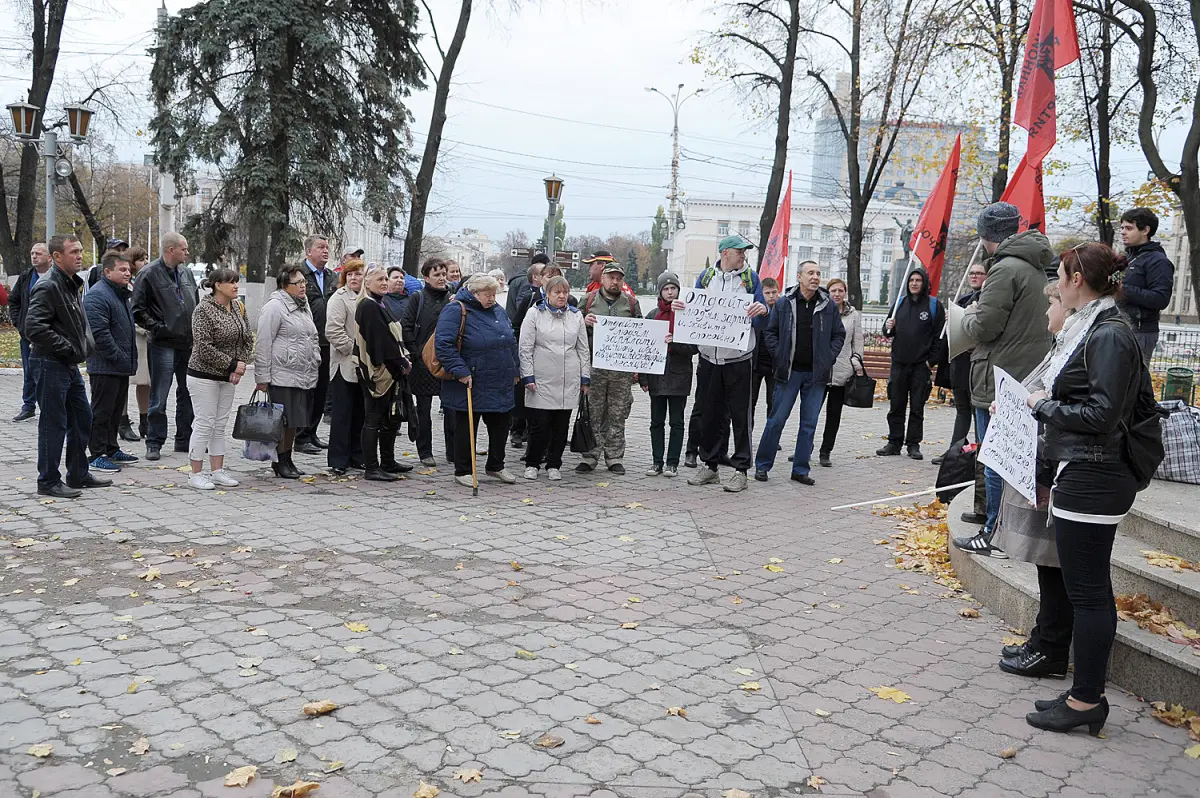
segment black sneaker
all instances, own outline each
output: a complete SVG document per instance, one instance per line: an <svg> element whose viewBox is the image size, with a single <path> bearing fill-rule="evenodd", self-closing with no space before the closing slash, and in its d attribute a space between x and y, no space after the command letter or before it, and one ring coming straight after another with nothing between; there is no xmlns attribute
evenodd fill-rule
<svg viewBox="0 0 1200 798"><path fill-rule="evenodd" d="M161 447L155 445L147 444L145 459L149 461L158 461L161 457Z"/></svg>
<svg viewBox="0 0 1200 798"><path fill-rule="evenodd" d="M754 480L761 482L767 482L769 478L768 471L761 469L756 469L754 475Z"/></svg>
<svg viewBox="0 0 1200 798"><path fill-rule="evenodd" d="M1065 678L1068 664L1067 659L1051 660L1043 653L1035 649L1030 648L1021 657L1002 659L999 664L1000 669L1005 672L1021 676L1036 678L1044 677Z"/></svg>
<svg viewBox="0 0 1200 798"><path fill-rule="evenodd" d="M901 450L900 445L889 443L876 451L877 456L897 456L901 454Z"/></svg>
<svg viewBox="0 0 1200 798"><path fill-rule="evenodd" d="M987 518L985 514L970 512L962 514L960 517L963 522L970 524L982 525L986 523Z"/></svg>
<svg viewBox="0 0 1200 798"><path fill-rule="evenodd" d="M819 464L823 467L831 467L832 465L829 453L823 452L819 452Z"/></svg>
<svg viewBox="0 0 1200 798"><path fill-rule="evenodd" d="M808 486L812 486L816 484L815 480L810 475L804 475L792 474L790 478L791 480Z"/></svg>
<svg viewBox="0 0 1200 798"><path fill-rule="evenodd" d="M22 408L20 412L16 416L12 418L12 422L17 423L32 419L35 417L36 413L33 408Z"/></svg>
<svg viewBox="0 0 1200 798"><path fill-rule="evenodd" d="M1008 659L1019 658L1024 655L1026 651L1030 649L1030 641L1024 643L1019 645L1007 645L1003 647L1001 653L1002 659Z"/></svg>
<svg viewBox="0 0 1200 798"><path fill-rule="evenodd" d="M990 536L982 531L969 538L953 537L953 544L961 550L984 556L988 556L998 559L1007 559L1008 555L1000 549L990 544Z"/></svg>
<svg viewBox="0 0 1200 798"><path fill-rule="evenodd" d="M913 444L907 445L907 454L911 459L918 460L923 460L923 455L920 450L919 445Z"/></svg>

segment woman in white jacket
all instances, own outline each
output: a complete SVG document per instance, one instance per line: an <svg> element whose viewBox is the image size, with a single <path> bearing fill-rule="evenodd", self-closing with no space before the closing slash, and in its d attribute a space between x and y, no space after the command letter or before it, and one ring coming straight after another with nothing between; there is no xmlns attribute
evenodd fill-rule
<svg viewBox="0 0 1200 798"><path fill-rule="evenodd" d="M587 394L590 375L590 349L582 313L568 303L571 287L565 278L559 276L549 279L544 288L546 298L527 313L521 327L519 352L522 382L526 391L525 405L528 412L531 431L526 453L524 478L535 481L544 455L548 480L561 480L562 455L567 442L571 412L579 402L580 389Z"/></svg>
<svg viewBox="0 0 1200 798"><path fill-rule="evenodd" d="M363 468L361 437L364 420L364 399L358 384L354 351L357 328L355 320L356 307L362 287L365 263L357 258L343 264L339 279L339 289L327 300L325 333L330 346L330 393L332 397L332 413L329 437L328 466L331 472L337 475L345 475L350 468Z"/></svg>
<svg viewBox="0 0 1200 798"><path fill-rule="evenodd" d="M819 452L820 466L828 467L832 466L830 456L834 447L840 426L846 386L854 376L856 367L866 370L862 360L864 356L864 334L861 316L858 310L847 302L847 286L840 278L832 278L827 285L831 298L835 301L840 311L845 332L845 343L832 369L830 382L827 391L826 416L822 441ZM858 358L857 366L850 360L854 355Z"/></svg>

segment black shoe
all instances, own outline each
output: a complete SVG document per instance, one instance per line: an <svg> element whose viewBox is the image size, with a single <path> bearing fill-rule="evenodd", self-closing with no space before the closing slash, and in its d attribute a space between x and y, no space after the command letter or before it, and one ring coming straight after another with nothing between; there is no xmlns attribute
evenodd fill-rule
<svg viewBox="0 0 1200 798"><path fill-rule="evenodd" d="M362 461L351 460L349 468L355 470L365 470L366 466Z"/></svg>
<svg viewBox="0 0 1200 798"><path fill-rule="evenodd" d="M940 455L935 457L931 460L931 464L936 466L940 466L944 459L944 455Z"/></svg>
<svg viewBox="0 0 1200 798"><path fill-rule="evenodd" d="M94 488L103 488L112 486L113 483L112 479L100 478L88 473L81 481L78 485L69 485L67 486L75 490Z"/></svg>
<svg viewBox="0 0 1200 798"><path fill-rule="evenodd" d="M594 471L594 466L591 465L585 462L580 462L575 468L576 473L588 473Z"/></svg>
<svg viewBox="0 0 1200 798"><path fill-rule="evenodd" d="M17 415L12 418L12 422L16 423L25 421L34 418L36 414L35 409L27 409L23 408Z"/></svg>
<svg viewBox="0 0 1200 798"><path fill-rule="evenodd" d="M1002 659L1010 659L1022 657L1030 647L1030 641L1024 643L1019 645L1007 645L1002 648L1001 655Z"/></svg>
<svg viewBox="0 0 1200 798"><path fill-rule="evenodd" d="M923 455L920 450L919 445L913 444L907 445L907 454L911 459L918 460L923 460Z"/></svg>
<svg viewBox="0 0 1200 798"><path fill-rule="evenodd" d="M617 463L608 466L608 470L613 473L617 475L623 475L626 473L626 469L624 468L623 464Z"/></svg>
<svg viewBox="0 0 1200 798"><path fill-rule="evenodd" d="M789 463L790 462L794 462L794 455L789 455L787 459Z"/></svg>
<svg viewBox="0 0 1200 798"><path fill-rule="evenodd" d="M330 473L336 476L343 476L348 473L348 469L340 467L330 467Z"/></svg>
<svg viewBox="0 0 1200 798"><path fill-rule="evenodd" d="M696 468L698 464L698 458L696 453L685 453L684 466L688 468Z"/></svg>
<svg viewBox="0 0 1200 798"><path fill-rule="evenodd" d="M769 472L765 470L756 468L755 470L754 477L755 481L763 482L767 482L769 478Z"/></svg>
<svg viewBox="0 0 1200 798"><path fill-rule="evenodd" d="M1069 691L1065 691L1054 699L1046 700L1035 700L1034 705L1038 712L1043 712L1050 709L1056 705L1061 703L1065 703L1070 694Z"/></svg>
<svg viewBox="0 0 1200 798"><path fill-rule="evenodd" d="M382 481L384 482L397 481L399 477L381 467L379 468L367 468L364 477L368 481Z"/></svg>
<svg viewBox="0 0 1200 798"><path fill-rule="evenodd" d="M309 440L305 440L303 443L297 442L294 446L294 451L298 451L304 454L311 455L321 454L322 449Z"/></svg>
<svg viewBox="0 0 1200 798"><path fill-rule="evenodd" d="M277 453L278 461L272 463L272 468L275 474L279 478L292 480L297 479L302 475L290 463L289 453Z"/></svg>
<svg viewBox="0 0 1200 798"><path fill-rule="evenodd" d="M131 423L127 418L121 425L118 433L121 440L128 442L137 442L141 440L141 436L135 432L132 427Z"/></svg>
<svg viewBox="0 0 1200 798"><path fill-rule="evenodd" d="M524 438L519 435L515 434L510 437L510 446L513 448L523 448L525 444Z"/></svg>
<svg viewBox="0 0 1200 798"><path fill-rule="evenodd" d="M318 435L314 433L310 437L311 443L319 449L323 450L328 449L328 443L321 440Z"/></svg>
<svg viewBox="0 0 1200 798"><path fill-rule="evenodd" d="M814 479L808 475L800 475L792 474L791 480L805 485L812 486L816 484Z"/></svg>
<svg viewBox="0 0 1200 798"><path fill-rule="evenodd" d="M987 519L986 514L981 514L972 512L962 513L960 517L963 522L970 524L984 525Z"/></svg>
<svg viewBox="0 0 1200 798"><path fill-rule="evenodd" d="M413 466L393 461L389 463L385 463L380 466L381 470L393 475L411 472L413 469Z"/></svg>
<svg viewBox="0 0 1200 798"><path fill-rule="evenodd" d="M173 449L175 453L188 453L190 450L189 442L185 442L181 443L177 441L174 445Z"/></svg>
<svg viewBox="0 0 1200 798"><path fill-rule="evenodd" d="M158 461L161 457L161 447L153 445L147 444L146 449L145 459L149 461Z"/></svg>
<svg viewBox="0 0 1200 798"><path fill-rule="evenodd" d="M990 535L982 531L969 538L957 537L953 539L953 545L961 550L980 555L993 557L997 559L1007 559L1008 555L1000 549L990 544Z"/></svg>
<svg viewBox="0 0 1200 798"><path fill-rule="evenodd" d="M61 482L58 482L53 485L45 487L39 485L36 492L40 495L64 499L75 499L82 495L82 491L68 486Z"/></svg>
<svg viewBox="0 0 1200 798"><path fill-rule="evenodd" d="M298 468L294 462L292 450L279 456L283 457L286 456L286 459L289 469L296 474L296 477L305 476L306 472Z"/></svg>
<svg viewBox="0 0 1200 798"><path fill-rule="evenodd" d="M1090 709L1081 711L1071 708L1066 701L1054 705L1047 710L1026 714L1027 723L1036 728L1059 732L1067 732L1079 726L1087 725L1089 734L1098 738L1110 712L1107 700L1102 698L1100 703Z"/></svg>
<svg viewBox="0 0 1200 798"><path fill-rule="evenodd" d="M819 462L822 467L831 467L832 465L829 453L823 452L819 452Z"/></svg>
<svg viewBox="0 0 1200 798"><path fill-rule="evenodd" d="M889 443L876 451L877 456L897 456L901 454L901 450L900 445Z"/></svg>
<svg viewBox="0 0 1200 798"><path fill-rule="evenodd" d="M1044 677L1065 678L1068 664L1066 659L1052 661L1043 653L1030 647L1021 657L1002 659L998 665L1002 671L1016 675L1038 678Z"/></svg>
<svg viewBox="0 0 1200 798"><path fill-rule="evenodd" d="M146 437L148 429L148 418L147 414L140 414L139 417L139 429L138 427L139 434L142 438Z"/></svg>

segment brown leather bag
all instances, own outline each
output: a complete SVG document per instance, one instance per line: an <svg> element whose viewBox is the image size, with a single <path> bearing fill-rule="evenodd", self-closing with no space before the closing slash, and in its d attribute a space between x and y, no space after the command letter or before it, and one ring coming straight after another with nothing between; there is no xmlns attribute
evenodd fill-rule
<svg viewBox="0 0 1200 798"><path fill-rule="evenodd" d="M454 376L445 370L436 354L436 330L427 340L422 350L422 359L427 369L434 378L445 380L454 380ZM457 350L461 352L462 342L467 314L466 304L453 300L460 305L461 317L457 338Z"/></svg>

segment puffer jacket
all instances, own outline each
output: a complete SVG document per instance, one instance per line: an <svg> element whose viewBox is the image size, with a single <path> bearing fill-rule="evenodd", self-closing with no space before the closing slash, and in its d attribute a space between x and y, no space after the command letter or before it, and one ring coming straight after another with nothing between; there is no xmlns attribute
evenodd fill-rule
<svg viewBox="0 0 1200 798"><path fill-rule="evenodd" d="M307 304L300 305L282 289L277 289L270 297L261 310L258 325L255 364L255 383L307 389L316 387L321 357L316 326Z"/></svg>
<svg viewBox="0 0 1200 798"><path fill-rule="evenodd" d="M1043 270L1054 257L1048 239L1040 232L1029 231L1006 238L998 247L976 306L967 310L963 320L963 330L976 345L971 354L971 401L975 408L988 409L994 399L994 367L998 366L1019 380L1024 380L1050 349L1052 339L1045 322L1048 300L1043 292L1047 281Z"/></svg>
<svg viewBox="0 0 1200 798"><path fill-rule="evenodd" d="M72 365L82 363L92 354L94 342L80 299L82 280L76 275L69 275L53 266L33 287L24 318L24 333L34 354Z"/></svg>
<svg viewBox="0 0 1200 798"><path fill-rule="evenodd" d="M1141 352L1128 321L1118 308L1109 308L1098 315L1085 341L1081 343L1059 373L1050 392L1050 397L1035 403L1033 413L1046 427L1039 457L1047 461L1116 463L1124 460L1122 421L1129 422L1138 399L1142 367Z"/></svg>
<svg viewBox="0 0 1200 798"><path fill-rule="evenodd" d="M88 373L123 377L135 375L137 369L137 354L135 328L130 307L130 291L103 278L83 298L82 303L95 344L95 349L87 360Z"/></svg>
<svg viewBox="0 0 1200 798"><path fill-rule="evenodd" d="M188 364L188 376L224 382L229 381L239 362L250 364L254 356L254 339L244 305L235 299L228 308L218 304L211 295L205 297L196 308L192 318L193 345Z"/></svg>
<svg viewBox="0 0 1200 798"><path fill-rule="evenodd" d="M330 377L339 373L345 382L357 383L356 366L357 362L354 356L354 349L356 338L356 307L359 295L354 293L346 286L342 286L327 300L325 333L330 349Z"/></svg>
<svg viewBox="0 0 1200 798"><path fill-rule="evenodd" d="M813 379L819 384L826 384L830 381L833 367L844 346L846 335L841 316L825 288L817 288L818 301L813 311L812 325L813 337ZM795 348L796 326L796 308L799 286L795 286L776 302L769 315L764 337L767 345L771 348L775 371L775 379L784 383L790 379Z"/></svg>
<svg viewBox="0 0 1200 798"><path fill-rule="evenodd" d="M523 385L535 384L536 390L525 389L525 407L552 410L573 410L578 404L581 386L589 384L591 371L590 360L590 349L582 313L569 305L559 311L542 302L525 314L519 338L520 371Z"/></svg>
<svg viewBox="0 0 1200 798"><path fill-rule="evenodd" d="M1174 267L1159 242L1149 241L1143 245L1126 247L1128 263L1122 282L1123 297L1121 306L1136 331L1148 333L1158 332L1161 311L1170 304L1174 283Z"/></svg>
<svg viewBox="0 0 1200 798"><path fill-rule="evenodd" d="M691 395L694 368L693 359L699 350L695 345L672 342L667 346L667 360L664 375L638 373L638 381L641 387L646 388L651 396L687 396ZM656 306L645 315L648 320L657 320L661 310Z"/></svg>
<svg viewBox="0 0 1200 798"><path fill-rule="evenodd" d="M844 343L833 365L829 385L835 387L847 385L855 374L855 365L851 363L851 355L857 355L861 360L865 353L864 331L860 312L852 306L847 304L847 309L840 314L845 336Z"/></svg>
<svg viewBox="0 0 1200 798"><path fill-rule="evenodd" d="M414 294L405 306L400 322L403 333L403 340L412 363L412 370L408 377L409 388L415 396L435 396L441 393L441 381L433 377L425 366L422 357L422 352L429 338L434 334L440 314L452 295L448 289L436 289L426 284L419 293Z"/></svg>
<svg viewBox="0 0 1200 798"><path fill-rule="evenodd" d="M185 264L179 264L174 269L168 268L160 257L141 269L134 280L133 315L136 323L147 331L148 342L157 346L181 350L189 350L192 344L191 331L192 315L199 301L199 293L192 273Z"/></svg>
<svg viewBox="0 0 1200 798"><path fill-rule="evenodd" d="M462 412L468 411L467 386L457 380L469 376L473 377L472 397L474 412L479 413L503 413L512 410L515 400L514 387L519 375L519 361L516 340L506 311L498 305L485 309L469 290L464 287L457 291L453 302L448 303L439 316L435 334L436 355L443 367L454 379L442 380L440 393L443 407ZM458 345L461 311L460 302L467 310L460 351Z"/></svg>

